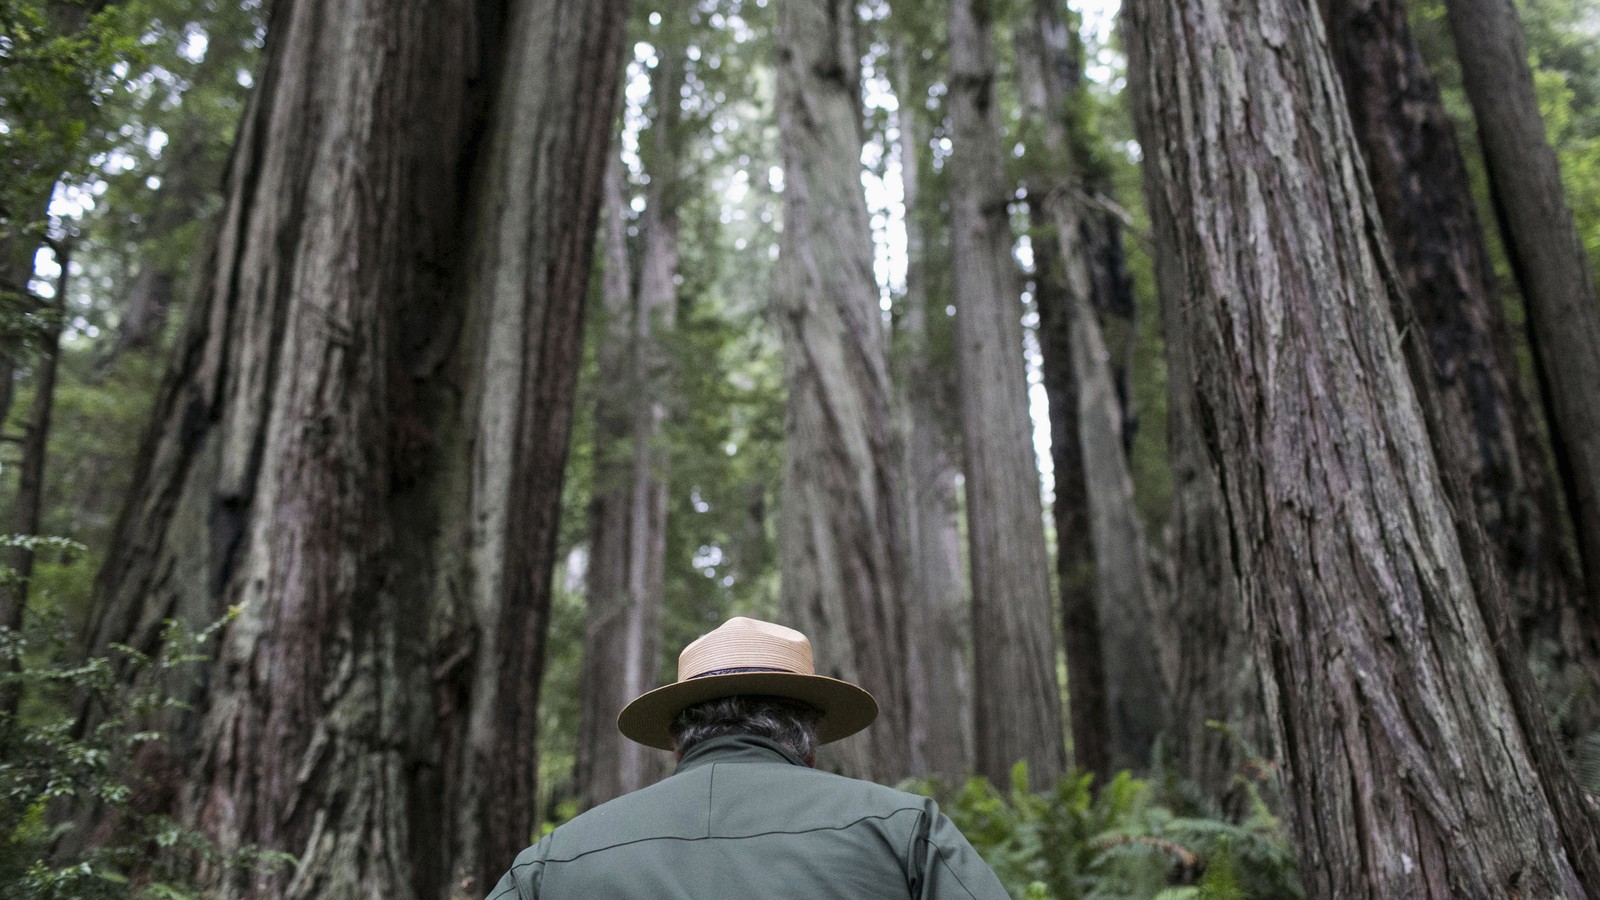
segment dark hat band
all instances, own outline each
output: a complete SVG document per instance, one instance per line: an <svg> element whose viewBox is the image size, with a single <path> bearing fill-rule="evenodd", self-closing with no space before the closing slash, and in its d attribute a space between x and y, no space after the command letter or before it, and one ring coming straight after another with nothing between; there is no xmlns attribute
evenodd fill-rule
<svg viewBox="0 0 1600 900"><path fill-rule="evenodd" d="M748 673L765 672L771 672L793 674L792 670L769 667L731 667L704 672L691 676L689 680L714 676Z"/></svg>

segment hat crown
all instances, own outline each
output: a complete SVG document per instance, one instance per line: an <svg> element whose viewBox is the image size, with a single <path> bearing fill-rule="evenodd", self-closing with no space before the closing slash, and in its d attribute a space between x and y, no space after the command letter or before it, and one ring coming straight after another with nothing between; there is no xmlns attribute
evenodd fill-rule
<svg viewBox="0 0 1600 900"><path fill-rule="evenodd" d="M801 632L777 624L744 617L735 617L689 644L679 655L678 681L683 682L709 674L731 669L770 670L802 675L814 675L814 660L810 642Z"/></svg>

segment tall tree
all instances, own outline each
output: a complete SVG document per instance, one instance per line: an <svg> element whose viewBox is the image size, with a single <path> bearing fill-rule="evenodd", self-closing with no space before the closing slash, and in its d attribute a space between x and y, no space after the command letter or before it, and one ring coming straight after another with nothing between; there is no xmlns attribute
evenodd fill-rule
<svg viewBox="0 0 1600 900"><path fill-rule="evenodd" d="M192 695L197 715L173 723L168 750L189 773L179 812L229 850L248 844L295 854L293 871L218 874L225 895L437 897L450 884L473 893L524 844L531 826L534 730L554 531L598 195L620 62L622 1L434 5L295 0L274 5L265 56L230 168L221 232L155 412L131 497L98 583L97 646L116 641L151 650L166 618L205 622L237 607L216 662Z"/></svg>
<svg viewBox="0 0 1600 900"><path fill-rule="evenodd" d="M1029 204L1040 220L1039 237L1055 247L1034 246L1039 273L1036 289L1045 380L1051 403L1052 451L1057 465L1056 523L1074 750L1079 765L1108 778L1112 768L1144 765L1156 736L1165 725L1172 664L1162 658L1177 642L1157 640L1164 618L1153 582L1143 524L1134 503L1133 482L1125 450L1127 390L1115 368L1100 323L1100 313L1131 316L1135 302L1122 251L1122 223L1107 206L1111 178L1092 150L1094 135L1079 133L1089 99L1083 83L1080 43L1055 4L1039 0L1021 21L1016 49L1023 99L1041 137L1034 151L1045 160L1028 175ZM1085 567L1069 566L1086 542L1092 551L1092 593L1081 590Z"/></svg>
<svg viewBox="0 0 1600 900"><path fill-rule="evenodd" d="M786 387L786 458L779 526L783 608L812 635L819 654L819 671L857 681L876 696L882 713L873 729L839 748L851 773L883 780L909 774L908 701L905 680L905 516L900 451L889 412L890 388L866 204L859 175L862 138L856 5L848 0L785 0L778 14L778 121L784 149L784 226L772 286L772 312L782 337Z"/></svg>
<svg viewBox="0 0 1600 900"><path fill-rule="evenodd" d="M1523 30L1512 0L1448 0L1446 5L1467 95L1472 104L1505 246L1525 302L1530 337L1560 472L1582 559L1588 598L1587 626L1592 634L1600 631L1600 305L1590 264L1566 203L1558 161L1547 140L1529 65Z"/></svg>
<svg viewBox="0 0 1600 900"><path fill-rule="evenodd" d="M1398 282L1318 20L1308 0L1257 0L1243 4L1134 0L1123 9L1149 205L1171 243L1159 249L1186 291L1176 324L1192 350L1196 417L1223 489L1235 575L1248 607L1305 884L1312 897L1589 896L1584 886L1600 883L1594 823L1562 762L1506 621L1504 605L1477 565L1470 517L1458 522L1445 493L1391 313Z"/></svg>
<svg viewBox="0 0 1600 900"><path fill-rule="evenodd" d="M925 161L931 133L927 103L929 79L920 73L926 64L904 37L894 46L901 170L905 216L907 265L903 316L898 320L897 392L906 438L904 443L908 520L908 583L906 591L911 670L908 674L914 767L954 780L963 776L972 766L971 676L967 650L970 613L966 593L959 518L959 450L948 410L955 406L956 385L949 367L951 322L945 312L947 293L928 234L939 226L941 192L932 190Z"/></svg>
<svg viewBox="0 0 1600 900"><path fill-rule="evenodd" d="M1050 785L1066 766L1049 575L1037 465L1034 455L1024 365L1020 299L1011 252L1012 240L994 85L992 6L970 0L952 0L949 23L950 48L949 110L953 152L948 162L954 279L956 359L959 376L973 614L975 769L998 784L1008 783L1011 765L1025 759L1034 786Z"/></svg>
<svg viewBox="0 0 1600 900"><path fill-rule="evenodd" d="M1564 680L1593 682L1600 673L1594 642L1600 633L1585 626L1581 587L1567 554L1562 512L1539 433L1536 409L1525 401L1491 263L1470 193L1470 181L1437 85L1410 30L1404 5L1396 0L1324 0L1330 45L1409 307L1394 310L1402 325L1419 327L1421 357L1412 374L1438 397L1434 446L1441 463L1461 473L1468 491L1452 500L1472 508L1489 541L1519 618L1524 642L1538 642L1537 652L1569 672Z"/></svg>
<svg viewBox="0 0 1600 900"><path fill-rule="evenodd" d="M648 135L648 191L640 231L641 249L637 287L630 277L621 171L608 182L604 286L606 331L601 344L595 428L595 474L590 509L590 560L587 589L581 736L577 772L580 801L586 808L646 785L663 773L661 754L621 737L615 726L616 715L628 701L657 685L667 523L667 475L660 434L665 408L662 333L672 327L676 306L681 152L684 141L679 91L684 79L684 47L664 47L651 82L654 115Z"/></svg>

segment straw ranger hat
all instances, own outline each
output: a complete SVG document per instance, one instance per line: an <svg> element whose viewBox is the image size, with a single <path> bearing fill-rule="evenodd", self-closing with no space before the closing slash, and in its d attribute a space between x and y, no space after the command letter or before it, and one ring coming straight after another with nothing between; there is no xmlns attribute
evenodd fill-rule
<svg viewBox="0 0 1600 900"><path fill-rule="evenodd" d="M878 705L868 691L848 682L815 674L812 648L804 634L778 624L737 616L688 645L679 656L677 682L642 694L620 712L617 728L632 741L660 749L672 750L671 723L680 711L699 702L736 695L767 695L802 701L822 711L818 737L820 743L836 741L866 728L877 717Z"/></svg>

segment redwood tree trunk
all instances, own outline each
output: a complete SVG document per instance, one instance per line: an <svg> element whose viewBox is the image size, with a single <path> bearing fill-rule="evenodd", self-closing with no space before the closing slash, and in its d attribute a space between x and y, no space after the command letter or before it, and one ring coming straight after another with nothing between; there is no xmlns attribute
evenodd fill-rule
<svg viewBox="0 0 1600 900"><path fill-rule="evenodd" d="M955 322L973 604L976 770L998 785L1008 784L1012 765L1025 759L1034 787L1051 785L1066 767L1047 554L1024 366L1020 297L1014 274L999 123L993 91L992 23L988 4L956 0L951 4L949 106L953 151L948 164L956 315Z"/></svg>
<svg viewBox="0 0 1600 900"><path fill-rule="evenodd" d="M1095 774L1102 785L1113 775L1111 729L1108 721L1106 671L1094 567L1092 529L1080 431L1080 392L1072 357L1070 302L1058 244L1052 227L1034 243L1034 296L1039 315L1038 336L1044 360L1043 379L1049 404L1054 490L1052 513L1056 530L1056 560L1067 676L1069 718L1073 766ZM1042 203L1030 201L1030 214L1046 220L1050 217Z"/></svg>
<svg viewBox="0 0 1600 900"><path fill-rule="evenodd" d="M839 761L850 773L887 781L909 774L909 708L905 682L905 522L900 453L889 413L889 385L866 205L860 180L861 125L855 3L844 0L786 0L780 8L778 32L778 115L784 151L784 226L773 280L772 309L782 336L786 387L786 459L779 529L783 608L812 638L820 672L855 681L873 693L882 709L877 723L864 736L841 743Z"/></svg>
<svg viewBox="0 0 1600 900"><path fill-rule="evenodd" d="M562 487L582 345L583 303L588 282L623 56L627 0L517 0L507 12L497 99L476 165L463 330L433 389L441 428L440 523L434 542L436 603L451 613L447 626L435 628L434 657L447 662L467 661L438 682L447 692L439 732L447 737L443 762L450 880L469 894L488 889L533 832L538 707ZM458 388L467 402L453 406Z"/></svg>
<svg viewBox="0 0 1600 900"><path fill-rule="evenodd" d="M1444 490L1390 311L1402 286L1394 274L1317 15L1308 0L1135 0L1123 9L1151 211L1173 242L1159 249L1187 291L1176 324L1192 350L1197 420L1222 488L1235 570L1252 621L1264 692L1300 855L1302 881L1312 897L1590 896L1583 885L1600 883L1594 823L1562 763L1513 649L1500 598L1484 591Z"/></svg>
<svg viewBox="0 0 1600 900"><path fill-rule="evenodd" d="M241 610L194 700L197 716L170 722L168 749L187 770L183 815L227 850L250 844L296 855L292 870L214 873L224 897L439 896L452 887L471 895L502 869L531 832L534 724L554 530L598 188L620 60L622 4L523 0L511 6L287 0L276 4L262 70L233 156L219 240L157 407L126 512L98 583L97 647L115 640L151 650L167 617L207 623L231 605Z"/></svg>
<svg viewBox="0 0 1600 900"><path fill-rule="evenodd" d="M1467 95L1473 107L1505 246L1525 302L1529 330L1559 468L1582 559L1588 598L1587 627L1592 635L1600 631L1600 302L1597 298L1593 271L1565 200L1557 158L1548 143L1538 107L1521 24L1512 0L1448 0L1446 5Z"/></svg>
<svg viewBox="0 0 1600 900"><path fill-rule="evenodd" d="M1112 768L1145 765L1156 736L1167 723L1166 708L1177 640L1159 640L1166 618L1153 583L1147 546L1126 454L1130 417L1127 411L1126 373L1117 373L1101 327L1101 312L1132 334L1133 291L1123 263L1121 222L1100 203L1109 190L1109 178L1095 167L1088 150L1095 136L1071 133L1070 111L1091 102L1081 86L1081 51L1053 3L1036 2L1024 27L1017 48L1025 104L1042 126L1042 141L1034 150L1050 161L1029 186L1046 221L1045 236L1057 244L1048 257L1060 264L1059 288L1044 279L1039 288L1040 339L1047 387L1060 390L1062 398L1051 397L1053 449L1059 443L1068 468L1057 473L1057 504L1081 498L1086 527L1076 531L1057 513L1058 564L1062 572L1063 611L1074 722L1086 726L1082 734L1074 727L1073 744L1081 765L1108 777ZM1093 552L1093 617L1069 591L1073 585L1066 565L1086 537ZM1100 667L1103 690L1097 697L1091 670ZM1070 418L1056 415L1066 402L1075 405ZM1083 703L1071 689L1074 684L1088 687ZM1090 626L1100 629L1094 644L1082 631ZM1103 716L1103 730L1096 730L1094 717ZM1062 484L1075 476L1082 484Z"/></svg>
<svg viewBox="0 0 1600 900"><path fill-rule="evenodd" d="M897 92L902 99L897 115L907 243L905 311L897 333L900 413L904 421L909 563L907 598L912 755L913 770L935 774L956 784L972 767L971 667L968 658L970 612L966 595L959 517L959 452L949 411L956 403L955 381L947 365L951 323L944 312L945 300L933 289L935 256L929 253L924 221L938 216L938 199L924 193L923 160L930 130L925 105L912 99L927 96L927 84L912 76L914 49L903 43L896 45Z"/></svg>
<svg viewBox="0 0 1600 900"><path fill-rule="evenodd" d="M667 497L666 460L659 441L666 400L661 336L672 326L677 300L679 161L681 147L679 89L683 81L683 51L663 48L665 56L654 71L652 93L656 99L656 116L647 135L655 151L648 155L649 188L639 236L642 244L637 290L630 282L620 168L608 186L605 296L607 331L601 346L595 436L595 463L584 659L582 732L578 762L578 791L586 808L647 785L666 772L662 753L624 739L616 729L616 715L629 701L657 685L666 536Z"/></svg>
<svg viewBox="0 0 1600 900"><path fill-rule="evenodd" d="M1460 472L1468 491L1455 501L1471 509L1485 532L1521 623L1522 638L1545 666L1554 665L1561 683L1592 685L1600 672L1592 630L1583 629L1582 587L1566 550L1563 516L1540 437L1536 409L1526 401L1485 242L1470 194L1469 178L1438 88L1409 29L1404 5L1396 0L1324 0L1332 51L1343 84L1352 120L1410 308L1395 310L1397 321L1417 328L1423 354L1414 379L1428 379L1437 395L1440 432L1433 440L1440 462ZM1593 720L1590 697L1580 718Z"/></svg>

